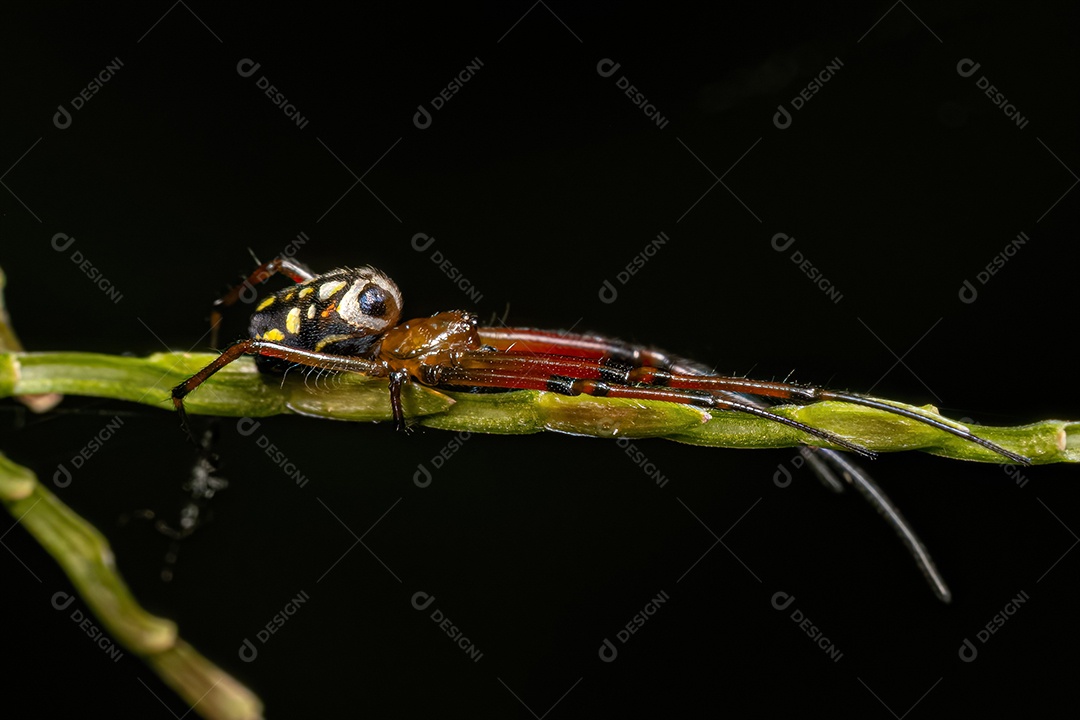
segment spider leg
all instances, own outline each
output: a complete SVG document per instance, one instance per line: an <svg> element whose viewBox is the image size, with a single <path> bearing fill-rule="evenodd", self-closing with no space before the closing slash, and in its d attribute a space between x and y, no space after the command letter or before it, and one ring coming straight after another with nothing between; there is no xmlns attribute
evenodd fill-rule
<svg viewBox="0 0 1080 720"><path fill-rule="evenodd" d="M898 508L879 485L863 470L849 461L839 453L827 449L819 450L826 453L826 460L837 468L845 480L852 485L878 512L894 530L903 544L915 561L925 579L938 599L945 603L951 603L952 594L929 552ZM816 448L808 448L810 454L806 457L813 464Z"/></svg>
<svg viewBox="0 0 1080 720"><path fill-rule="evenodd" d="M889 401L850 393L840 392L809 386L788 385L783 383L761 382L720 376L704 377L683 376L663 371L653 373L651 368L636 368L631 375L631 380L696 389L712 388L774 398L813 401L833 400L880 410L917 421L981 446L1018 464L1031 465L1031 460L972 433L963 426L930 413L899 406Z"/></svg>
<svg viewBox="0 0 1080 720"><path fill-rule="evenodd" d="M705 390L700 390L627 384L626 377L630 371L609 366L596 361L560 356L534 356L512 353L498 353L471 351L463 354L454 366L442 366L436 373L439 386L464 386L543 390L571 396L583 394L591 396L651 400L738 411L783 424L835 445L868 457L875 457L874 453L838 435L771 412L753 403Z"/></svg>
<svg viewBox="0 0 1080 720"><path fill-rule="evenodd" d="M974 434L959 424L930 413L899 406L882 399L814 387L772 382L763 382L697 371L702 367L669 356L661 351L637 347L625 342L609 340L598 336L565 335L544 331L514 328L480 328L481 339L487 344L508 353L555 354L607 362L611 359L635 365L627 381L675 388L718 391L786 400L817 401L828 400L839 401L880 410L917 421L979 445L1018 464L1030 465L1029 459Z"/></svg>
<svg viewBox="0 0 1080 720"><path fill-rule="evenodd" d="M214 302L210 315L211 329L211 347L217 348L218 332L222 317L221 308L229 307L241 299L251 303L255 298L254 285L266 282L269 278L278 273L283 274L298 283L312 279L315 275L304 266L290 259L278 257L255 268L244 281L232 287L225 295Z"/></svg>
<svg viewBox="0 0 1080 720"><path fill-rule="evenodd" d="M389 372L389 385L390 399L393 418L396 430L408 432L409 428L406 421L401 398L401 389L404 383L408 381L409 377L408 373L402 370L393 370Z"/></svg>
<svg viewBox="0 0 1080 720"><path fill-rule="evenodd" d="M641 366L651 366L682 375L710 376L713 372L703 364L669 355L663 351L634 345L621 340L604 338L599 336L567 335L537 330L513 328L480 328L481 338L487 344L507 352L525 352L568 355L602 361L619 361ZM807 447L801 451L811 469L824 485L835 492L843 492L845 482L854 486L858 491L894 529L938 599L946 603L951 602L952 594L926 547L897 507L868 473L834 449ZM751 402L752 398L724 392Z"/></svg>
<svg viewBox="0 0 1080 720"><path fill-rule="evenodd" d="M813 452L814 448L807 446L802 446L799 451L802 456L807 462L810 468L824 487L836 494L842 494L846 488L844 481L837 474L826 460L824 460L817 453Z"/></svg>
<svg viewBox="0 0 1080 720"><path fill-rule="evenodd" d="M218 357L189 378L172 389L173 403L180 417L183 427L191 434L183 404L184 398L210 377L222 368L245 354L258 355L277 358L301 365L342 372L354 372L373 377L388 377L390 372L384 363L374 361L352 356L334 355L295 348L264 340L246 339L238 342L225 349ZM397 402L400 409L400 397Z"/></svg>

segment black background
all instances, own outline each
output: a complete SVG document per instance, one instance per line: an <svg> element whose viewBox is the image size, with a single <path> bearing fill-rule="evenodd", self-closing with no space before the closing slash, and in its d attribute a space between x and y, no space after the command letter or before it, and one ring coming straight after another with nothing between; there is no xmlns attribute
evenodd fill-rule
<svg viewBox="0 0 1080 720"><path fill-rule="evenodd" d="M758 6L689 10L523 3L271 12L258 3L225 11L201 4L9 8L4 21L2 245L11 314L28 349L143 353L204 348L207 306L238 274L307 233L300 259L316 270L369 263L388 271L404 290L409 317L457 307L520 325L593 331L652 344L753 377L794 379L939 406L949 415L1005 425L1080 414L1067 341L1075 325L1077 112L1075 22L1065 3L991 9L980 3ZM175 514L192 456L173 416L131 404L73 398L48 417L26 417L11 400L0 405L4 452L48 478L116 414L126 423L58 495L110 537L123 575L146 608L177 621L186 640L258 691L273 717L337 713L571 717L628 713L682 715L703 708L769 716L816 707L866 717L938 715L948 711L1038 712L1072 700L1073 666L1055 658L1075 650L1078 493L1072 467L1025 468L1023 487L1001 468L910 454L884 457L871 468L930 546L957 596L951 607L936 603L889 529L857 497L832 497L805 471L783 490L772 479L795 452L699 449L658 440L638 444L669 482L661 489L613 443L555 435L471 437L422 490L412 477L453 435L290 418L267 419L260 428L310 480L302 489L226 421L220 447L231 486L213 505L214 519L183 546L173 583L157 578L168 543L144 523L120 521L139 507ZM10 697L33 696L41 713L107 707L115 714L165 718L188 709L131 654L115 664L48 600L69 583L21 528L5 533L4 600ZM484 654L474 663L409 598L424 590ZM769 241L783 231L844 296L835 304ZM302 590L311 599L245 664L237 650ZM597 292L661 231L671 239L606 305ZM115 304L49 242L63 232L124 297ZM61 131L52 117L116 57L124 65ZM781 131L772 117L836 57L843 66ZM484 64L421 131L412 117L476 57ZM483 296L471 301L410 239L422 231ZM671 598L625 645L615 634L660 591ZM1031 240L984 286L975 277L1022 230ZM1029 122L1019 129L975 84L985 74ZM309 122L301 130L255 86L265 75ZM789 618L801 610L844 655L835 663ZM615 84L625 75L669 122L660 130ZM1021 591L1031 598L984 644L975 635ZM605 637L620 648L614 663L597 657ZM965 278L980 290L974 304L958 300ZM974 663L958 659L965 637L980 649ZM786 613L769 602L780 591L796 596ZM956 72L965 57L982 64L968 79ZM596 72L605 57L621 64L612 78ZM236 72L245 57L261 65L251 78Z"/></svg>

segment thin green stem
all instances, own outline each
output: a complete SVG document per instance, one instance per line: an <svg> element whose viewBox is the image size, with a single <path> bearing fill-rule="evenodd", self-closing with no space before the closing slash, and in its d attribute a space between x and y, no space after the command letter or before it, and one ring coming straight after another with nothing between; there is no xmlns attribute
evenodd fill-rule
<svg viewBox="0 0 1080 720"><path fill-rule="evenodd" d="M31 534L64 570L78 593L116 642L151 665L160 677L204 717L216 720L244 720L262 717L262 703L251 691L204 657L179 637L174 622L151 615L139 606L116 569L111 548L104 536L39 483L33 472L0 454L0 500L14 519ZM58 595L53 600L55 607L66 609L71 601Z"/></svg>
<svg viewBox="0 0 1080 720"><path fill-rule="evenodd" d="M619 438L660 437L695 445L735 448L785 448L803 444L829 446L825 441L776 422L736 412L706 410L672 403L581 396L569 397L537 390L490 394L443 393L411 383L402 398L408 415L423 425L447 430L505 434L524 434L551 430L596 437ZM250 357L229 364L184 400L189 413L239 417L263 417L285 413L354 421L389 421L391 416L386 382L357 375L325 375L298 370L281 379L259 373ZM209 354L158 353L144 359L84 353L0 353L0 397L39 393L61 393L127 400L171 411L170 389L216 357ZM772 408L775 413L839 435L875 452L918 450L950 458L1001 463L1000 454L929 425L877 409L832 401ZM1080 461L1080 423L1049 420L1019 427L965 426L976 435L1027 457L1037 464ZM892 404L964 428L939 416L934 408Z"/></svg>

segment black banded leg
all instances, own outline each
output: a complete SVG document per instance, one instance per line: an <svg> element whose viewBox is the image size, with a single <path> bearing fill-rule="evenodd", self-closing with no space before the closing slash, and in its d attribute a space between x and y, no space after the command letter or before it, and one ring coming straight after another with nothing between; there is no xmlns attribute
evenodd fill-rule
<svg viewBox="0 0 1080 720"><path fill-rule="evenodd" d="M582 366L590 362L603 367L614 361L629 363L635 367L626 378L629 382L680 389L715 391L782 400L806 402L833 400L868 407L911 419L981 446L1018 464L1030 465L1029 459L972 433L960 424L931 413L898 405L881 399L809 386L752 380L703 372L700 365L679 360L663 352L597 336L574 335L519 328L481 328L479 332L483 342L503 351L530 358L542 365L545 356L560 355Z"/></svg>
<svg viewBox="0 0 1080 720"><path fill-rule="evenodd" d="M440 383L451 386L468 386L544 390L566 395L586 395L659 401L743 412L794 428L826 442L869 457L876 456L871 451L832 432L811 426L769 411L752 403L706 391L623 384L617 382L592 378L587 375L609 376L616 373L609 368L598 367L596 362L551 356L542 358L521 355L508 357L500 353L470 352L463 355L456 366L442 369Z"/></svg>

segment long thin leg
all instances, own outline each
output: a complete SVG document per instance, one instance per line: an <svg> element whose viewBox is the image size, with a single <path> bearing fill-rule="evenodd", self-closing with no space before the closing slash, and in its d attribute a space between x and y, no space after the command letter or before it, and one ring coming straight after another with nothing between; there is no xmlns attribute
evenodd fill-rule
<svg viewBox="0 0 1080 720"><path fill-rule="evenodd" d="M650 366L687 374L714 375L701 365L672 356L660 350L633 344L622 340L593 335L571 334L525 328L493 327L480 327L478 331L484 344L505 352L536 355L560 355L587 359L611 361L628 364L635 367ZM679 363L697 365L703 372L689 372L673 367Z"/></svg>
<svg viewBox="0 0 1080 720"><path fill-rule="evenodd" d="M619 381L663 386L671 388L736 393L785 400L813 401L832 400L868 407L912 419L982 446L1019 464L1030 465L1029 459L975 435L959 424L929 413L896 405L886 400L814 387L772 382L755 381L742 378L694 373L683 374L662 369L668 357L663 352L637 348L628 344L593 336L561 336L555 333L515 328L482 328L480 332L482 341L509 354L531 357L539 363L545 355L561 355L577 358L579 372L587 372L586 365L591 363L596 377L613 378L609 358L628 361L637 366ZM649 367L649 361L654 361L659 367Z"/></svg>
<svg viewBox="0 0 1080 720"><path fill-rule="evenodd" d="M637 366L650 365L673 373L704 376L712 375L711 369L699 363L672 356L660 350L636 346L621 340L604 338L599 336L569 335L537 330L514 328L480 328L483 342L506 352L516 352L569 355L603 361L627 362ZM871 476L837 451L826 448L807 447L802 451L811 469L825 485L835 492L843 492L843 482L853 485L894 529L937 597L945 603L951 602L952 594L924 544L898 509ZM748 402L754 402L753 398L736 395ZM833 468L839 471L842 482Z"/></svg>
<svg viewBox="0 0 1080 720"><path fill-rule="evenodd" d="M808 401L833 400L876 409L912 419L986 448L1019 464L1030 465L1031 461L1027 458L973 434L962 426L929 413L896 405L889 401L848 393L833 391L815 387L805 387L721 377L695 378L667 373L663 371L653 372L651 368L637 368L631 373L630 380L691 389L715 389L781 399L794 399Z"/></svg>
<svg viewBox="0 0 1080 720"><path fill-rule="evenodd" d="M924 544L912 528L898 508L875 481L859 467L851 463L839 453L824 449L828 454L828 461L837 467L846 481L850 483L879 513L894 530L915 561L921 572L934 593L944 603L950 603L953 595ZM810 448L811 453L818 449Z"/></svg>
<svg viewBox="0 0 1080 720"><path fill-rule="evenodd" d="M230 289L225 295L214 302L210 317L211 323L211 347L217 348L218 332L222 317L221 308L228 307L243 299L247 302L252 302L256 297L255 284L262 284L275 274L283 274L298 283L307 281L314 277L313 273L304 266L289 259L280 257L261 264L255 268L245 280Z"/></svg>
<svg viewBox="0 0 1080 720"><path fill-rule="evenodd" d="M550 356L538 358L528 356L481 352L467 352L459 359L456 366L439 368L434 384L451 387L462 386L544 390L570 396L583 394L591 396L651 400L738 411L787 425L832 444L869 457L875 457L874 453L834 433L811 426L774 413L748 402L722 397L714 392L620 384L615 378L611 381L594 377L598 372L602 377L609 368L599 368L595 362Z"/></svg>
<svg viewBox="0 0 1080 720"><path fill-rule="evenodd" d="M240 341L225 349L217 358L188 379L172 388L172 400L186 431L191 434L183 404L184 398L210 377L226 365L246 354L260 355L277 358L298 364L330 370L346 372L354 372L374 377L388 377L390 372L385 364L357 357L333 355L299 349L263 340L248 339Z"/></svg>

